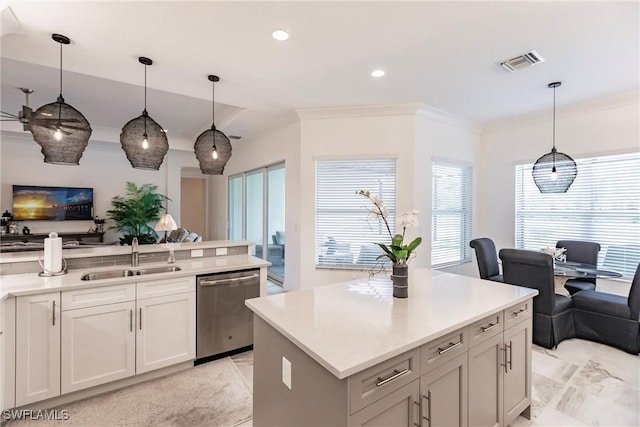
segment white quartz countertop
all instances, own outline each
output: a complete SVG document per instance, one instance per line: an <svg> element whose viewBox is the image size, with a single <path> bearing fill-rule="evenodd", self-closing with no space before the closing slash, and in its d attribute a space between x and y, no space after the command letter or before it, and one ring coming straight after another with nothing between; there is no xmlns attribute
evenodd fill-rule
<svg viewBox="0 0 640 427"><path fill-rule="evenodd" d="M105 279L90 281L82 281L81 277L84 273L90 272L128 269L133 270L146 269L159 266L168 266L167 262L161 263L142 263L138 267L122 266L114 266L99 268L92 268L72 270L62 276L48 277L41 277L35 273L0 276L0 300L13 296L29 295L33 294L106 286L123 283L139 282L212 273L266 267L271 263L250 255L244 254L242 255L235 255L201 258L194 258L187 260L178 260L174 265L180 267L182 271Z"/></svg>
<svg viewBox="0 0 640 427"><path fill-rule="evenodd" d="M428 269L416 269L410 273L409 297L405 299L393 298L390 278L363 279L247 300L245 304L259 316L338 378L343 379L383 361L438 338L485 317L536 296L537 290L509 285Z"/></svg>
<svg viewBox="0 0 640 427"><path fill-rule="evenodd" d="M63 257L68 259L73 258L81 258L99 256L105 256L131 254L131 246L123 246L115 244L113 245L105 245L97 247L81 247L69 249L63 249ZM249 246L253 246L256 242L240 240L217 240L213 241L192 242L184 243L172 243L174 251L197 249L203 249L227 247ZM33 261L37 261L43 257L43 250L39 251L29 251L0 253L0 263L9 263ZM168 251L168 244L164 243L160 244L140 245L138 250L140 254Z"/></svg>

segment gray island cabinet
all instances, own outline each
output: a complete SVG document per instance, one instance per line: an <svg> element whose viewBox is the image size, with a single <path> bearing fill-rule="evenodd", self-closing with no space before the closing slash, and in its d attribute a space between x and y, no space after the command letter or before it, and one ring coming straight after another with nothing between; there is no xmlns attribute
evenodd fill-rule
<svg viewBox="0 0 640 427"><path fill-rule="evenodd" d="M493 426L508 425L520 415L530 416L531 392L532 299L538 291L427 269L416 269L411 274L409 299L394 299L389 279L365 279L250 300L246 303L254 312L254 426L412 426L425 427L448 426Z"/></svg>

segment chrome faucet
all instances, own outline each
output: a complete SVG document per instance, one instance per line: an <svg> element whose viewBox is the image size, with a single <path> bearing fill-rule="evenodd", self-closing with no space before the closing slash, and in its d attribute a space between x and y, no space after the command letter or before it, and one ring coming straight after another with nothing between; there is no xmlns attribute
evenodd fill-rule
<svg viewBox="0 0 640 427"><path fill-rule="evenodd" d="M131 260L132 267L137 267L139 264L138 242L138 241L137 237L134 237L132 241L132 245Z"/></svg>

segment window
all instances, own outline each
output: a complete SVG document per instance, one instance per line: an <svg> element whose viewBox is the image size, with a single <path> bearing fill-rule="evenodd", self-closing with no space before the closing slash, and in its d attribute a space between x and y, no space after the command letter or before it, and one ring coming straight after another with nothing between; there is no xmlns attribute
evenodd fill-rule
<svg viewBox="0 0 640 427"><path fill-rule="evenodd" d="M434 268L450 266L470 261L471 257L468 244L471 236L472 208L472 170L470 166L443 161L433 161L432 166L432 241L431 264Z"/></svg>
<svg viewBox="0 0 640 427"><path fill-rule="evenodd" d="M552 194L539 192L533 181L531 164L516 166L516 248L536 250L549 246L554 247L557 240L582 240L596 242L601 245L598 263L600 268L621 272L626 279L632 277L640 261L640 153L633 153L580 159L576 160L578 171L575 181L566 193Z"/></svg>
<svg viewBox="0 0 640 427"><path fill-rule="evenodd" d="M371 206L369 200L362 196L356 194L356 190L368 190L380 197L389 211L388 221L393 234L395 225L396 193L396 159L360 159L356 160L316 160L315 213L316 222L315 239L315 249L316 266L341 268L350 267L373 266L380 261L375 260L382 251L372 242L390 242L390 238L382 220L373 220L368 217L368 210Z"/></svg>

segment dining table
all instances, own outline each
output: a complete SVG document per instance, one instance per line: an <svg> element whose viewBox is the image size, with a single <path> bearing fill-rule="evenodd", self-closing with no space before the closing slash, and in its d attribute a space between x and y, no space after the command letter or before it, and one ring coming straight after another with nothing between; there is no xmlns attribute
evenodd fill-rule
<svg viewBox="0 0 640 427"><path fill-rule="evenodd" d="M570 296L569 292L565 287L566 282L571 279L588 279L605 278L609 279L622 277L622 273L601 269L596 265L580 263L554 260L554 277L555 293L563 295Z"/></svg>

